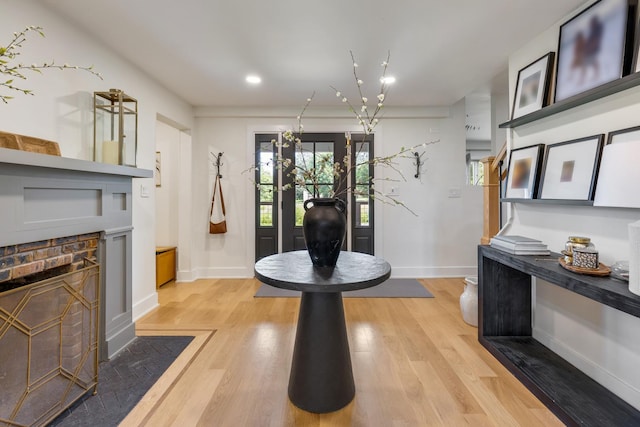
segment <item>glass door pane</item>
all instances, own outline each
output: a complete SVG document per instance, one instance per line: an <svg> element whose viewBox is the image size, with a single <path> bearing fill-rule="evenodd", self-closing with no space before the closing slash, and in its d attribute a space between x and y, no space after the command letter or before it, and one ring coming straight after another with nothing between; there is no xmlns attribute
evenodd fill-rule
<svg viewBox="0 0 640 427"><path fill-rule="evenodd" d="M337 158L342 161L346 154L346 141L344 133L304 133L300 136L302 145L291 144L283 148L282 153L283 158L292 160L292 166L284 171L283 178L283 188L289 188L281 193L283 198L281 223L282 251L304 250L306 247L302 228L304 213L304 202L310 198L331 197L337 192L342 190L340 197L347 204L345 179L341 179L334 172L334 166Z"/></svg>
<svg viewBox="0 0 640 427"><path fill-rule="evenodd" d="M371 185L370 176L372 176L369 163L370 155L370 147L368 142L361 142L354 144L355 155L354 153L355 169L355 189L354 194L355 208L353 213L356 227L369 227L370 223L369 216L370 212L371 192Z"/></svg>
<svg viewBox="0 0 640 427"><path fill-rule="evenodd" d="M331 197L333 191L334 183L333 167L334 163L333 143L329 142L304 142L302 145L302 150L297 150L295 154L296 178L295 203L295 227L301 227L304 214L304 209L303 205L304 201L310 198L327 197ZM316 182L312 179L316 176Z"/></svg>
<svg viewBox="0 0 640 427"><path fill-rule="evenodd" d="M257 174L257 186L259 194L259 219L258 223L260 227L272 227L275 225L274 220L275 200L274 196L275 188L275 176L274 159L273 144L269 143L261 143L258 155L259 159Z"/></svg>

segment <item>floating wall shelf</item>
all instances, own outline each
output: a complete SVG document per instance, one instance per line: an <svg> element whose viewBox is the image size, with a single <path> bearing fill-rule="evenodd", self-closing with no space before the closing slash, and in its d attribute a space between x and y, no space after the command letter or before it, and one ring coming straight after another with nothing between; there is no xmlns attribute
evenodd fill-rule
<svg viewBox="0 0 640 427"><path fill-rule="evenodd" d="M580 200L560 199L530 199L508 198L502 198L501 202L517 203L536 204L564 205L587 206L593 206L593 201Z"/></svg>
<svg viewBox="0 0 640 427"><path fill-rule="evenodd" d="M608 96L634 87L640 85L640 73L634 73L584 92L569 98L550 105L528 114L500 124L498 128L515 128L559 113L588 103Z"/></svg>

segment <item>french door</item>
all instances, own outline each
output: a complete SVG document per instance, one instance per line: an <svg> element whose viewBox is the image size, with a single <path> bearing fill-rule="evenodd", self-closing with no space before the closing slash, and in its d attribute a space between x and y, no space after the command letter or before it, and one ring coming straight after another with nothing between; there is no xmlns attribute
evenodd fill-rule
<svg viewBox="0 0 640 427"><path fill-rule="evenodd" d="M256 261L264 257L278 252L278 218L279 210L278 205L279 201L278 186L278 172L276 166L277 153L276 147L271 141L278 138L278 134L256 134L255 139L255 163L256 167L255 176L256 187L255 204L255 249Z"/></svg>
<svg viewBox="0 0 640 427"><path fill-rule="evenodd" d="M347 204L347 210L350 221L343 249L373 254L374 246L372 188L373 167L367 163L372 154L373 136L354 136L354 143L348 143L344 133L303 133L302 138L302 150L296 149L294 144L282 148L282 157L292 160L294 165L302 165L307 171L314 167L319 180L317 187L308 182L304 185L294 184L288 174L289 170L278 171L276 159L278 155L277 148L271 141L278 138L277 134L256 134L256 260L278 252L280 247L283 252L305 249L302 227L304 213L303 202L311 197L330 197L333 192ZM350 159L354 166L350 177L335 177L333 171L333 163L342 163L350 150ZM281 186L292 182L292 187L284 191L277 191ZM351 184L352 192L346 192L347 182Z"/></svg>

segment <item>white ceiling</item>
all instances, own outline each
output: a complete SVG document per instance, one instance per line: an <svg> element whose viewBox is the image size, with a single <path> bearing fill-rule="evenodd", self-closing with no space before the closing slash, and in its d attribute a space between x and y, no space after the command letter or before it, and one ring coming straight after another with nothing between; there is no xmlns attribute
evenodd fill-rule
<svg viewBox="0 0 640 427"><path fill-rule="evenodd" d="M329 84L348 93L355 89L349 49L355 54L366 94L377 94L382 61L391 53L388 75L396 76L397 81L390 92L387 105L402 106L450 105L471 92L485 87L493 77L506 68L508 56L586 0L398 0L392 1L368 0L43 0L48 6L112 48L194 106L299 106L315 90L314 106L336 105L336 98ZM256 87L249 86L244 79L249 72L262 76L262 83Z"/></svg>

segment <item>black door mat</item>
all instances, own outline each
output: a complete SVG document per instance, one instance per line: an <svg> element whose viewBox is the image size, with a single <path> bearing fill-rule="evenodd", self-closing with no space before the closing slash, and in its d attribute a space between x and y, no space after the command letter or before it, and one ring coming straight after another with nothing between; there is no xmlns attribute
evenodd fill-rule
<svg viewBox="0 0 640 427"><path fill-rule="evenodd" d="M112 359L99 365L99 372L98 393L94 396L91 391L71 406L50 423L49 426L64 427L104 427L117 426L135 406L145 394L194 338L193 336L141 336L136 339Z"/></svg>

